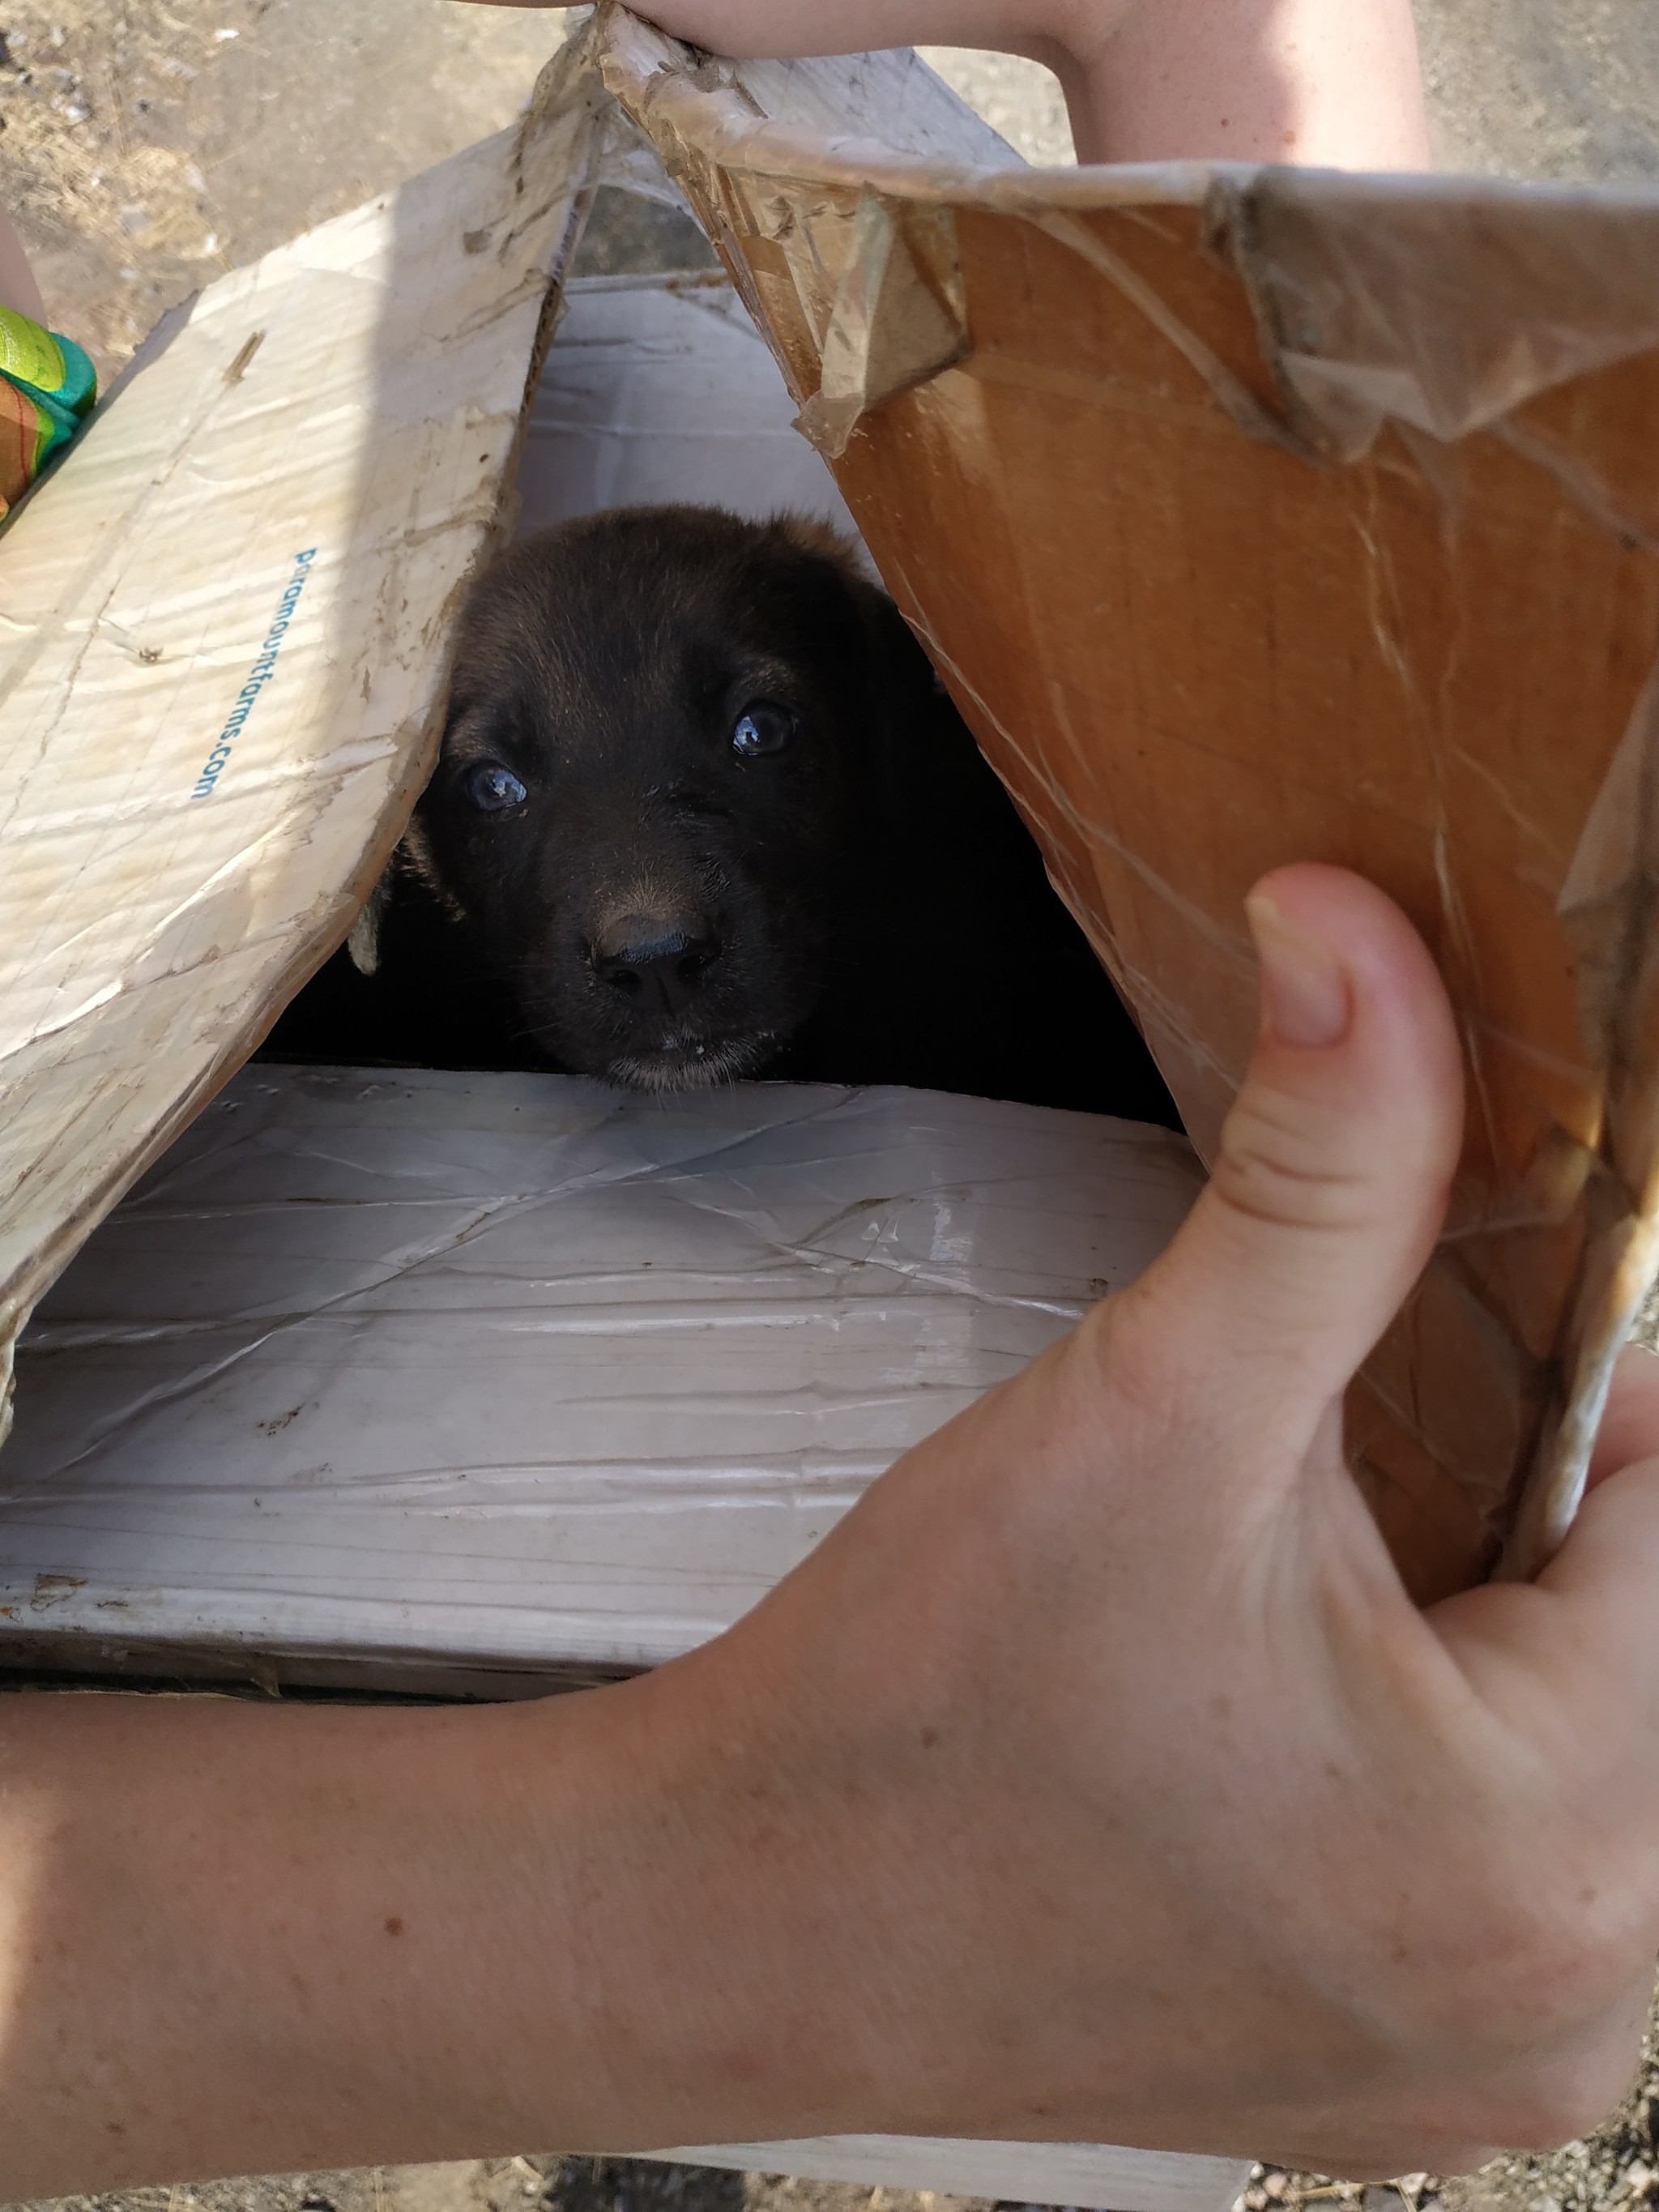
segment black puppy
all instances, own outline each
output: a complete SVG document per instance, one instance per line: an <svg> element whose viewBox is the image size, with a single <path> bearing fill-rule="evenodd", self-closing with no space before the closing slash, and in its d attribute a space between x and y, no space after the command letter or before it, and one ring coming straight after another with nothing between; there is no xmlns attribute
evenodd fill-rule
<svg viewBox="0 0 1659 2212"><path fill-rule="evenodd" d="M550 1065L659 1091L761 1073L797 1079L897 1082L1174 1121L1167 1091L1088 945L1048 885L1036 850L897 612L829 530L791 518L758 526L709 508L659 507L595 515L527 538L496 562L474 590L463 617L440 763L417 808L379 927L378 971L366 981L332 963L273 1033L271 1055L494 1066Z"/></svg>

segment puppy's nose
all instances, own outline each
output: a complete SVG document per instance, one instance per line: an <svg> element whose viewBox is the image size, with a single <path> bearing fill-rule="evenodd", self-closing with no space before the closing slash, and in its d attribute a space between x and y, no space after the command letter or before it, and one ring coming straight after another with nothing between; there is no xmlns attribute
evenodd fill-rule
<svg viewBox="0 0 1659 2212"><path fill-rule="evenodd" d="M702 988L703 979L720 952L720 940L702 917L629 914L620 918L597 938L591 952L592 965L599 980L645 1012L678 1015Z"/></svg>

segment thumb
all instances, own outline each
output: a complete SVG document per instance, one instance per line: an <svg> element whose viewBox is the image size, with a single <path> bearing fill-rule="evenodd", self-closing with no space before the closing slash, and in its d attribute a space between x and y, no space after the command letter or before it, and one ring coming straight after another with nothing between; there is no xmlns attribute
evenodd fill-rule
<svg viewBox="0 0 1659 2212"><path fill-rule="evenodd" d="M1245 902L1261 965L1261 1025L1255 1054L1223 1132L1211 1180L1170 1249L1141 1281L1140 1321L1171 1333L1203 1365L1202 1395L1258 1403L1264 1395L1297 1425L1317 1423L1376 1343L1431 1255L1442 1220L1462 1134L1462 1063L1449 1003L1427 949L1397 906L1360 878L1333 867L1299 864L1263 878Z"/></svg>
<svg viewBox="0 0 1659 2212"><path fill-rule="evenodd" d="M1632 1344L1620 1355L1589 1463L1587 1486L1591 1489L1638 1461L1659 1460L1659 1355L1645 1345Z"/></svg>

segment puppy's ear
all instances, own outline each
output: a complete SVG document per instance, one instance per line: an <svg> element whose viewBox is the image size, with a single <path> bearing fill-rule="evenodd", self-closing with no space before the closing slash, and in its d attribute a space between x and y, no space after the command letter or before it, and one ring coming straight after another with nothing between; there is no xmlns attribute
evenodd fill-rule
<svg viewBox="0 0 1659 2212"><path fill-rule="evenodd" d="M870 712L871 760L877 803L888 822L907 820L927 774L927 748L921 735L934 720L944 690L924 650L888 593L869 577L861 553L830 526L809 517L779 516L778 522L793 544L836 569L855 616L861 638Z"/></svg>
<svg viewBox="0 0 1659 2212"><path fill-rule="evenodd" d="M390 892L390 878L397 863L395 853L374 885L346 939L347 951L356 969L367 978L374 975L380 965L381 923Z"/></svg>
<svg viewBox="0 0 1659 2212"><path fill-rule="evenodd" d="M909 626L887 593L860 575L848 581L864 637L870 702L870 748L876 797L884 819L894 825L908 824L925 811L927 790L934 770L938 731L942 707L956 722L933 667Z"/></svg>
<svg viewBox="0 0 1659 2212"><path fill-rule="evenodd" d="M799 550L836 566L850 582L868 581L865 562L858 545L843 536L833 525L817 518L783 511L772 517L772 526Z"/></svg>
<svg viewBox="0 0 1659 2212"><path fill-rule="evenodd" d="M453 921L465 921L465 908L445 879L441 870L419 806L410 820L387 872L389 877L393 867L399 867L423 887Z"/></svg>
<svg viewBox="0 0 1659 2212"><path fill-rule="evenodd" d="M919 684L925 689L939 689L925 653L888 594L869 572L866 556L830 525L813 518L785 514L776 518L776 526L795 547L833 568L859 609L872 661L898 692L913 693Z"/></svg>

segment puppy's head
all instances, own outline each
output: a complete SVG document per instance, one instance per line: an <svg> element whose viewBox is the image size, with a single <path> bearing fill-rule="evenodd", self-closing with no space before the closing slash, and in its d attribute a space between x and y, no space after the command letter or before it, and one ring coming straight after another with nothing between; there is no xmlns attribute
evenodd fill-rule
<svg viewBox="0 0 1659 2212"><path fill-rule="evenodd" d="M641 1088L677 1089L757 1071L813 1010L836 959L861 838L879 810L877 727L893 710L884 687L916 680L890 604L860 579L846 550L827 531L791 520L757 526L712 510L658 507L590 517L523 541L484 575L465 611L440 763L410 834L416 862L473 927L488 961L509 982L527 1033L561 1066Z"/></svg>

